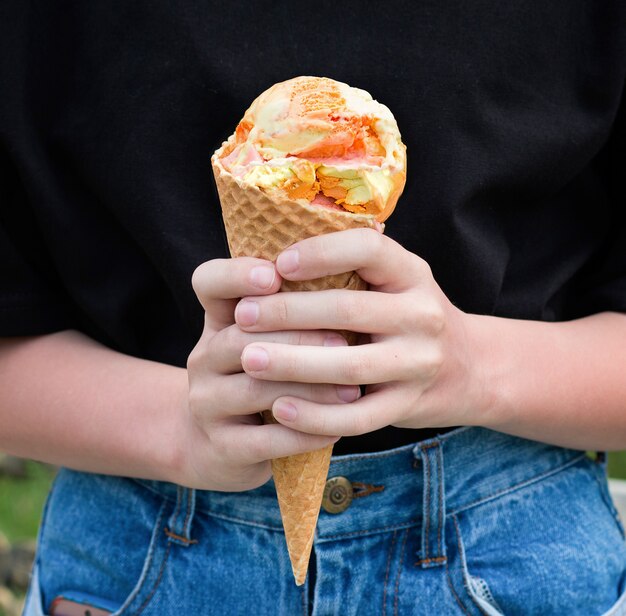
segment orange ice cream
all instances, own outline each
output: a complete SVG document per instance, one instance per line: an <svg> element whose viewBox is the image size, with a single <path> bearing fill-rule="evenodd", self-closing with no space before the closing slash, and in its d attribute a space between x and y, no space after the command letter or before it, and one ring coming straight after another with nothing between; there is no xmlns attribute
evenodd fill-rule
<svg viewBox="0 0 626 616"><path fill-rule="evenodd" d="M223 152L220 164L243 184L254 185L276 200L301 200L314 205L375 216L378 221L383 221L392 213L404 185L406 176L406 149L402 143L396 121L388 108L374 100L367 92L327 78L304 76L276 84L260 95L245 113Z"/></svg>

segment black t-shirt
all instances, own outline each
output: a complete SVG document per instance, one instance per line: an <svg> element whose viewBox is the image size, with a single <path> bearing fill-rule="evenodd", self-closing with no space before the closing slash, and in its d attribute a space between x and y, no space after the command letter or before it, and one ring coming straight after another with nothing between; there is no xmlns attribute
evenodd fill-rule
<svg viewBox="0 0 626 616"><path fill-rule="evenodd" d="M202 312L190 285L191 272L204 260L227 255L218 201L210 171L209 156L232 131L250 102L271 84L299 75L327 76L367 90L394 112L409 152L406 190L387 226L387 234L428 261L445 294L464 311L524 319L565 320L605 310L626 311L626 196L622 176L626 168L625 105L621 102L626 68L626 4L622 0L591 2L584 0L344 2L340 3L111 1L3 3L0 12L0 336L34 335L73 327L124 353L182 366L202 331ZM417 437L417 432L389 430L339 443L340 452L390 447Z"/></svg>

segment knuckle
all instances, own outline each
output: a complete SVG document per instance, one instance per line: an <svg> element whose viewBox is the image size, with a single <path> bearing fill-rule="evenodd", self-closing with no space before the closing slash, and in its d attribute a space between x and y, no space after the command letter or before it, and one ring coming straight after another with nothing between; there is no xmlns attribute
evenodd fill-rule
<svg viewBox="0 0 626 616"><path fill-rule="evenodd" d="M338 322L346 325L348 329L350 325L358 321L363 312L364 308L363 304L354 294L337 292L336 311Z"/></svg>
<svg viewBox="0 0 626 616"><path fill-rule="evenodd" d="M414 257L417 270L420 275L424 277L432 278L432 270L430 265L427 261L416 255L411 255Z"/></svg>
<svg viewBox="0 0 626 616"><path fill-rule="evenodd" d="M192 373L196 371L196 369L200 364L200 360L201 352L198 343L192 350L187 359L186 366L187 370Z"/></svg>
<svg viewBox="0 0 626 616"><path fill-rule="evenodd" d="M258 406L258 402L262 402L265 392L265 383L262 381L253 377L248 377L245 385L247 397L250 402L249 407Z"/></svg>
<svg viewBox="0 0 626 616"><path fill-rule="evenodd" d="M375 420L371 412L372 411L363 411L355 416L354 423L354 434L365 434L370 432L375 429Z"/></svg>
<svg viewBox="0 0 626 616"><path fill-rule="evenodd" d="M426 351L425 355L422 361L422 374L429 380L435 379L443 367L444 361L444 355L443 350L440 345L432 345L432 347Z"/></svg>
<svg viewBox="0 0 626 616"><path fill-rule="evenodd" d="M218 262L224 260L218 259L212 260L201 263L193 272L191 281L193 289L198 296L206 294L210 286L210 281L213 277L215 268Z"/></svg>
<svg viewBox="0 0 626 616"><path fill-rule="evenodd" d="M232 325L225 328L218 333L220 347L222 352L228 352L228 351L241 353L245 345L243 341L243 334L237 325Z"/></svg>
<svg viewBox="0 0 626 616"><path fill-rule="evenodd" d="M213 449L219 458L223 460L229 460L232 454L232 448L227 429L222 427L215 426L210 435Z"/></svg>
<svg viewBox="0 0 626 616"><path fill-rule="evenodd" d="M273 299L275 300L274 311L275 317L278 323L280 324L288 322L290 314L287 298L282 295L284 294L279 294Z"/></svg>
<svg viewBox="0 0 626 616"><path fill-rule="evenodd" d="M361 353L356 352L350 354L343 364L342 369L342 375L347 382L353 384L357 384L361 383L368 372L370 368L370 361L368 357Z"/></svg>
<svg viewBox="0 0 626 616"><path fill-rule="evenodd" d="M246 446L246 458L254 460L263 460L268 459L268 452L272 450L274 440L272 431L268 431L268 434L266 440L256 439L250 439Z"/></svg>
<svg viewBox="0 0 626 616"><path fill-rule="evenodd" d="M375 256L380 255L384 252L385 237L382 234L375 230L370 228L364 228L359 230L362 236L363 241L366 246L368 253Z"/></svg>
<svg viewBox="0 0 626 616"><path fill-rule="evenodd" d="M312 434L327 434L328 426L328 416L323 412L313 414L310 420L311 424L310 427Z"/></svg>
<svg viewBox="0 0 626 616"><path fill-rule="evenodd" d="M437 335L441 333L445 328L446 322L445 314L440 304L436 302L432 302L427 308L424 315L425 321L430 331Z"/></svg>

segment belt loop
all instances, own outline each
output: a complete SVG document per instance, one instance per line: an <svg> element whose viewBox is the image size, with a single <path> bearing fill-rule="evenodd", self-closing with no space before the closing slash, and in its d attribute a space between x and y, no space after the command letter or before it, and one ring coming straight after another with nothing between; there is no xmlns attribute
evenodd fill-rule
<svg viewBox="0 0 626 616"><path fill-rule="evenodd" d="M419 452L422 458L423 476L423 511L422 534L422 547L418 564L425 568L440 566L444 565L446 561L445 530L445 494L442 443L439 439L432 439L419 446Z"/></svg>
<svg viewBox="0 0 626 616"><path fill-rule="evenodd" d="M195 511L196 493L194 489L177 486L177 497L175 509L168 521L168 527L164 530L170 541L186 547L198 542L191 538L191 527L193 518Z"/></svg>

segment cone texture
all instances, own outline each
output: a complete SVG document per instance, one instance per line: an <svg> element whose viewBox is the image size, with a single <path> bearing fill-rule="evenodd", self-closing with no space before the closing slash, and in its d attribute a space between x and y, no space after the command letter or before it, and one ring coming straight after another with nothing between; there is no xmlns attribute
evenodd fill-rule
<svg viewBox="0 0 626 616"><path fill-rule="evenodd" d="M213 156L212 165L220 200L230 253L233 257L250 256L274 261L284 249L296 242L314 236L359 227L374 227L374 217L348 213L291 201L276 202L256 187L243 184L220 166L219 159L230 144L226 142ZM272 469L289 553L297 586L304 583L332 451L332 445L320 450L272 460ZM284 281L281 291L304 291L342 288L365 289L367 285L356 273L352 272L303 282ZM275 422L270 411L265 411L263 415L265 422Z"/></svg>

